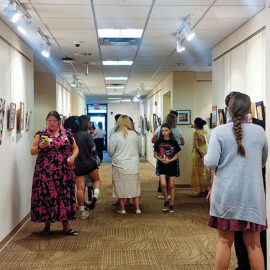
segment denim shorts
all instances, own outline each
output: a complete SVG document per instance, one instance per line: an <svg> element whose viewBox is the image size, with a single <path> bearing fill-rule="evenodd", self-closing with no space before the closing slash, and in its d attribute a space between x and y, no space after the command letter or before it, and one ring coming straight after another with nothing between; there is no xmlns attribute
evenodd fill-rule
<svg viewBox="0 0 270 270"><path fill-rule="evenodd" d="M177 165L177 172L176 177L180 177L180 162L179 157L176 161ZM159 176L160 176L159 170L158 159L156 162L156 175Z"/></svg>

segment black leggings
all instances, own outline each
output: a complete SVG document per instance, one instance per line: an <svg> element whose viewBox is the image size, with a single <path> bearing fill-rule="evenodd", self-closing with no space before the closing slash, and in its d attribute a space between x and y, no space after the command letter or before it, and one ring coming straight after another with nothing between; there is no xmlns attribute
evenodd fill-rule
<svg viewBox="0 0 270 270"><path fill-rule="evenodd" d="M94 138L95 145L96 143L96 148L97 154L101 162L102 162L103 158L104 141L104 138L96 138L95 140Z"/></svg>

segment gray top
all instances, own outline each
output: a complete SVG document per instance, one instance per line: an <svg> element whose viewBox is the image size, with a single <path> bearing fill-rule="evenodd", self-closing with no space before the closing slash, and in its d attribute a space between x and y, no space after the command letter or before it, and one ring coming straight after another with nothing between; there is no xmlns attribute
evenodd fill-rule
<svg viewBox="0 0 270 270"><path fill-rule="evenodd" d="M237 154L237 143L232 130L233 122L219 126L214 129L211 135L208 150L204 160L205 166L211 169L216 169L212 191L210 207L210 215L216 217L247 221L262 225L266 225L266 217L265 196L263 184L262 169L266 163L268 152L268 146L265 131L260 126L252 124L242 124L243 137L242 142L246 152L246 158Z"/></svg>

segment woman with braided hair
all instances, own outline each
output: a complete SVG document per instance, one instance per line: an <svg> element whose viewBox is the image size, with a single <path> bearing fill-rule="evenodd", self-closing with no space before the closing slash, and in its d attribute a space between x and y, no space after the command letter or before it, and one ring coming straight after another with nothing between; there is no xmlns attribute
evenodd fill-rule
<svg viewBox="0 0 270 270"><path fill-rule="evenodd" d="M215 169L214 181L210 201L210 213L209 226L218 229L218 241L216 253L216 270L224 270L229 268L231 252L231 247L233 243L235 231L242 231L244 242L247 248L250 265L253 270L264 270L264 261L260 243L260 232L267 229L265 199L262 172L262 168L266 164L268 149L266 135L263 129L259 126L248 122L247 115L250 111L251 102L249 96L240 93L230 98L228 108L231 118L229 122L214 129L211 135L208 150L204 160L205 165L210 169Z"/></svg>

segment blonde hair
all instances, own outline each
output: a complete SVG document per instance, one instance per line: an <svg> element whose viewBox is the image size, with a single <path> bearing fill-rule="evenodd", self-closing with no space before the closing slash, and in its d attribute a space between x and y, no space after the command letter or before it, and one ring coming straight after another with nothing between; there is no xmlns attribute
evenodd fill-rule
<svg viewBox="0 0 270 270"><path fill-rule="evenodd" d="M117 121L116 126L116 132L118 131L123 132L124 136L124 137L128 134L128 130L132 130L132 125L130 120L128 116L126 115L121 115Z"/></svg>

